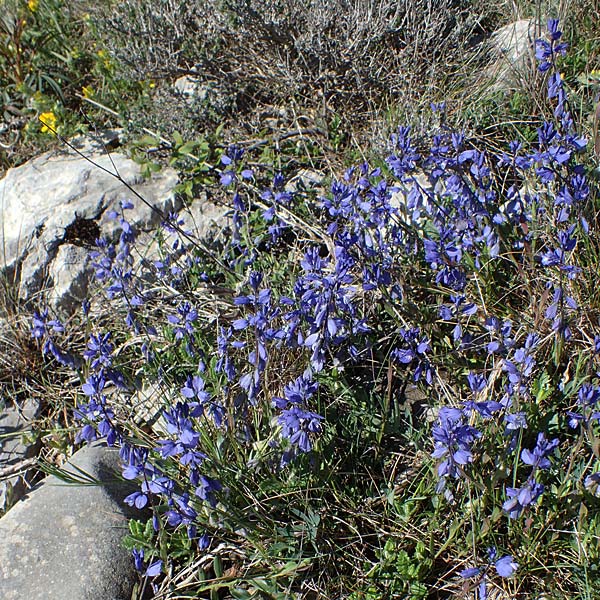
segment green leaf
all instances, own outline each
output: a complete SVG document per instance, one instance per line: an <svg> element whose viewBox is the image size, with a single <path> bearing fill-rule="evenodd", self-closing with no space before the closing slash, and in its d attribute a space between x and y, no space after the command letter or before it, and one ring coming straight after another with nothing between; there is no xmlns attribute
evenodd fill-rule
<svg viewBox="0 0 600 600"><path fill-rule="evenodd" d="M154 136L149 135L145 135L138 139L134 141L134 145L140 147L153 147L159 145L159 139Z"/></svg>
<svg viewBox="0 0 600 600"><path fill-rule="evenodd" d="M217 578L221 578L223 575L223 566L221 558L219 556L215 556L214 560L213 561L213 567L215 574Z"/></svg>
<svg viewBox="0 0 600 600"><path fill-rule="evenodd" d="M154 529L152 519L149 519L146 523L144 534L145 538L149 540L153 537L154 533Z"/></svg>
<svg viewBox="0 0 600 600"><path fill-rule="evenodd" d="M193 153L196 147L196 142L190 141L188 141L180 147L178 149L179 153L184 154L189 154Z"/></svg>
<svg viewBox="0 0 600 600"><path fill-rule="evenodd" d="M417 582L412 582L410 585L410 600L421 600L427 597L428 593L427 588L424 584Z"/></svg>
<svg viewBox="0 0 600 600"><path fill-rule="evenodd" d="M292 561L287 563L276 575L278 577L283 577L295 573L298 569L307 565L311 562L308 558L299 563Z"/></svg>
<svg viewBox="0 0 600 600"><path fill-rule="evenodd" d="M176 147L181 147L184 143L182 135L177 131L174 131L172 135L175 142Z"/></svg>
<svg viewBox="0 0 600 600"><path fill-rule="evenodd" d="M273 584L268 582L265 578L254 578L248 582L248 583L261 591L266 592L264 593L272 594L277 592L277 588Z"/></svg>
<svg viewBox="0 0 600 600"><path fill-rule="evenodd" d="M143 523L138 520L133 520L129 521L129 527L130 533L134 536L142 536L144 531L144 527Z"/></svg>
<svg viewBox="0 0 600 600"><path fill-rule="evenodd" d="M247 600L252 599L253 595L251 594L246 590L239 588L235 588L230 590L230 592L231 596L237 600Z"/></svg>

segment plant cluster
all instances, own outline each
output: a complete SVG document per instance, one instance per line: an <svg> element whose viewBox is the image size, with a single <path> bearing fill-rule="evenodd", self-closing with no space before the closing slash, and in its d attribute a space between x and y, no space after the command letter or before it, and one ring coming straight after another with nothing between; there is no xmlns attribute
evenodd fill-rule
<svg viewBox="0 0 600 600"><path fill-rule="evenodd" d="M590 598L597 594L600 470L597 434L600 396L598 306L594 285L597 264L595 198L584 159L586 142L577 131L557 62L566 50L557 20L549 20L547 36L535 43L540 75L545 78L554 119L539 124L535 143L513 142L497 156L481 150L463 133L442 124L427 147L418 146L404 126L392 138L392 153L378 165L361 164L332 181L328 191L288 187L281 172L253 166L242 149L232 146L220 157L219 181L232 198L230 241L210 255L200 249L177 216L166 218L159 257L136 260L135 231L127 219L129 200L112 216L121 223L119 240L99 239L91 259L111 309L122 321L98 320L80 356L66 347L63 326L43 311L35 315L33 333L51 359L75 369L82 382L75 413L82 442L103 438L120 449L124 477L140 485L125 501L141 510L128 539L136 565L158 597L229 593L233 598L345 597L358 598L448 596L473 589L483 599L495 587L515 598L543 592L552 597ZM421 411L407 404L410 387L421 389L427 406ZM147 396L159 407L148 417Z"/></svg>
<svg viewBox="0 0 600 600"><path fill-rule="evenodd" d="M103 103L110 106L113 114L127 115L126 104L149 93L148 81L128 81L118 75L115 62L96 34L90 14L85 12L85 6L59 0L5 0L2 5L0 23L0 147L2 166L11 166L32 151L27 146L36 143L42 147L52 141L56 133L69 136L86 128L92 118L96 124L110 124L110 118L104 110L96 110ZM76 115L81 108L88 116Z"/></svg>

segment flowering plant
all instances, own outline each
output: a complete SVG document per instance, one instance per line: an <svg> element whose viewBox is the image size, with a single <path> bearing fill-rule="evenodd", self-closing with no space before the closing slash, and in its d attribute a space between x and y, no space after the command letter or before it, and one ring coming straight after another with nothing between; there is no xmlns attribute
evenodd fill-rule
<svg viewBox="0 0 600 600"><path fill-rule="evenodd" d="M556 62L566 49L554 19L536 51L555 119L539 125L535 144L511 143L505 152L487 153L464 133L440 126L427 150L412 139L410 128L399 127L384 167L360 164L316 194L286 188L283 174L247 168L244 150L234 146L223 153L218 179L231 196L231 234L217 256L199 252L178 217L166 219L161 258L136 265L134 228L128 221L129 200L113 216L120 224L119 240L100 239L91 257L99 284L124 325L92 331L81 357L72 356L63 346L64 326L43 311L35 315L32 333L50 357L79 371L83 384L75 413L82 442L102 437L120 448L124 477L140 487L125 500L143 511L128 541L138 570L162 593L173 583L195 593L227 587L235 597L247 598L253 589L283 598L325 569L332 582L345 586L357 565L369 559L369 536L376 538L388 527L405 541L402 593L415 598L446 585L465 586L475 579L482 599L491 585L542 590L548 584L526 569L551 558L551 550L541 548L536 532L572 517L573 502L590 502L598 492L598 335L583 334L582 284L592 271L585 258L585 242L595 233L589 217L591 190L583 160L586 144L576 128ZM140 426L134 407L142 403L140 391L153 397L160 408ZM453 575L458 561L479 563L480 546L488 547L486 564ZM230 301L214 302L209 291L225 284ZM562 545L573 542L568 530L552 526ZM381 563L363 576L370 591ZM415 387L422 393L411 407L407 395ZM351 560L339 558L346 546L357 553ZM191 564L198 575L177 579Z"/></svg>

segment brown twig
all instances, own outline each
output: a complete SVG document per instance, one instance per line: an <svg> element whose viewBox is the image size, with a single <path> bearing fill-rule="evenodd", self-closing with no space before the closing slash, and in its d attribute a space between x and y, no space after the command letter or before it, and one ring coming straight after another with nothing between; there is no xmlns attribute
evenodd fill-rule
<svg viewBox="0 0 600 600"><path fill-rule="evenodd" d="M31 458L27 459L24 459L13 465L0 469L0 481L14 475L19 474L29 469L34 466L37 462L37 458Z"/></svg>

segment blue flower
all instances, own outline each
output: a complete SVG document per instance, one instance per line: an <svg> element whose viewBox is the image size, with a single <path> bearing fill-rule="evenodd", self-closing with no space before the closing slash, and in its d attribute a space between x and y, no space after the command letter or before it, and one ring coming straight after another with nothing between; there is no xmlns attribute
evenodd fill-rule
<svg viewBox="0 0 600 600"><path fill-rule="evenodd" d="M461 571L460 571L459 575L464 579L472 578L475 577L479 576L482 572L483 569L479 567L470 567L472 568L467 568Z"/></svg>
<svg viewBox="0 0 600 600"><path fill-rule="evenodd" d="M521 453L521 460L526 464L532 466L532 472L538 469L546 469L550 468L551 464L548 456L553 453L559 444L559 440L555 439L548 441L543 433L538 433L537 442L533 450L523 449Z"/></svg>
<svg viewBox="0 0 600 600"><path fill-rule="evenodd" d="M505 578L509 578L515 573L518 568L518 563L515 562L512 556L508 555L495 561L495 567L497 572L501 577Z"/></svg>
<svg viewBox="0 0 600 600"><path fill-rule="evenodd" d="M112 362L112 354L114 347L112 343L110 343L111 333L109 332L103 335L99 334L91 334L87 346L88 349L84 352L84 358L90 362L92 369L96 369L100 367L109 367Z"/></svg>
<svg viewBox="0 0 600 600"><path fill-rule="evenodd" d="M64 327L61 322L55 319L48 319L49 310L45 307L41 312L35 311L33 316L32 337L38 339L42 339L48 335L50 331L60 333L64 332Z"/></svg>
<svg viewBox="0 0 600 600"><path fill-rule="evenodd" d="M210 393L205 390L205 383L201 376L197 375L192 376L188 376L185 386L181 389L181 393L186 399L198 398L200 403L203 404L207 402L210 398ZM193 409L190 414L195 417L200 415L202 412L201 410L196 412ZM191 404L189 408L193 408Z"/></svg>
<svg viewBox="0 0 600 600"><path fill-rule="evenodd" d="M210 537L207 533L203 533L198 539L198 548L201 550L205 550L209 548L210 544Z"/></svg>
<svg viewBox="0 0 600 600"><path fill-rule="evenodd" d="M188 493L181 495L173 495L169 500L170 510L166 511L165 515L170 526L176 527L182 524L186 526L191 525L198 516L196 511L190 506Z"/></svg>
<svg viewBox="0 0 600 600"><path fill-rule="evenodd" d="M150 564L146 570L143 576L150 577L155 577L159 575L162 571L163 561L159 559Z"/></svg>
<svg viewBox="0 0 600 600"><path fill-rule="evenodd" d="M144 551L145 550L141 549L134 548L132 551L132 555L134 559L134 565L136 570L138 571L142 571L143 567Z"/></svg>
<svg viewBox="0 0 600 600"><path fill-rule="evenodd" d="M487 564L481 567L471 567L463 570L458 574L464 579L479 578L479 598L483 600L487 597L488 575L490 568L493 566L500 577L507 578L511 577L518 569L518 565L512 556L507 555L497 559L497 551L495 547L491 547L487 549L488 560Z"/></svg>
<svg viewBox="0 0 600 600"><path fill-rule="evenodd" d="M131 506L135 506L140 510L144 508L148 503L148 496L141 492L135 492L124 498L124 502Z"/></svg>
<svg viewBox="0 0 600 600"><path fill-rule="evenodd" d="M199 484L195 491L195 495L201 499L207 501L212 507L216 506L216 499L215 494L222 490L222 484L217 480L201 474Z"/></svg>
<svg viewBox="0 0 600 600"><path fill-rule="evenodd" d="M508 498L503 504L503 509L511 519L516 519L522 514L524 510L535 503L545 490L543 485L530 478L522 488L514 488L510 487L506 490Z"/></svg>
<svg viewBox="0 0 600 600"><path fill-rule="evenodd" d="M438 464L437 473L440 479L438 486L438 492L445 488L445 482L448 477L457 478L461 475L460 467L472 462L473 458L471 444L482 435L477 429L465 423L463 411L457 408L443 407L439 410L438 424L433 427L432 434L435 446L431 457L444 459Z"/></svg>
<svg viewBox="0 0 600 600"><path fill-rule="evenodd" d="M586 477L584 484L585 488L591 493L598 498L600 498L600 472L596 472Z"/></svg>

